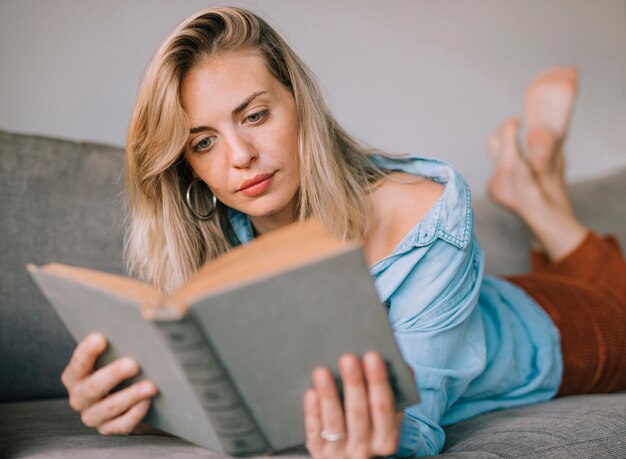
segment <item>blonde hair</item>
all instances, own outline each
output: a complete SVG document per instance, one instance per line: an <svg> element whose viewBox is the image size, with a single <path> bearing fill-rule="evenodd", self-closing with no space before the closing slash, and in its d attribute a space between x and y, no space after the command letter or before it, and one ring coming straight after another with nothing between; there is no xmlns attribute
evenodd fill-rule
<svg viewBox="0 0 626 459"><path fill-rule="evenodd" d="M373 151L364 148L342 129L328 111L311 72L282 39L265 21L249 11L240 8L222 7L203 10L184 21L168 36L151 61L140 89L130 124L127 149L127 181L130 223L126 240L125 255L131 273L168 293L186 281L201 265L231 248L226 232L231 231L224 205L219 202L213 220L198 221L184 205L184 191L192 179L191 170L184 157L185 145L188 139L189 123L180 101L179 92L182 79L193 66L217 53L251 49L258 49L271 73L294 95L298 120L298 151L300 167L300 184L295 219L302 220L314 215L319 217L332 234L343 239L361 239L366 234L371 210L368 195L369 186L385 175L368 157Z"/></svg>

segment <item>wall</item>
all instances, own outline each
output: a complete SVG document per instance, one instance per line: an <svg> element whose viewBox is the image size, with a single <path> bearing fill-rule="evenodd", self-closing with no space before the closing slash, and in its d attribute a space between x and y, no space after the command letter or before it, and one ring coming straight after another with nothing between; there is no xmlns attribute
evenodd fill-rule
<svg viewBox="0 0 626 459"><path fill-rule="evenodd" d="M512 0L398 0L385 2L368 0L316 1L266 0L228 2L254 9L270 21L317 74L335 115L350 132L369 144L390 151L410 151L451 161L467 176L476 194L483 194L490 167L483 148L487 135L506 116L522 113L525 86L537 72L554 65L575 65L582 70L582 86L568 146L570 178L595 176L626 164L626 4L625 0L531 0L523 2ZM81 0L0 0L0 128L123 145L134 98L146 63L168 31L190 14L217 1L122 0L90 1Z"/></svg>

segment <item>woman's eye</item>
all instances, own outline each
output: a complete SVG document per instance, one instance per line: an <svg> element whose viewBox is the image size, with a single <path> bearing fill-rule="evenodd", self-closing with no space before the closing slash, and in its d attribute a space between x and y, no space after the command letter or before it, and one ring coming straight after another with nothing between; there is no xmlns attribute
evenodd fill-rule
<svg viewBox="0 0 626 459"><path fill-rule="evenodd" d="M255 123L261 120L267 116L268 112L266 111L261 111L256 113L255 113L247 117L246 116L246 121L253 123Z"/></svg>
<svg viewBox="0 0 626 459"><path fill-rule="evenodd" d="M213 142L212 137L208 137L201 140L195 145L194 150L197 151L204 151L208 149L212 146Z"/></svg>

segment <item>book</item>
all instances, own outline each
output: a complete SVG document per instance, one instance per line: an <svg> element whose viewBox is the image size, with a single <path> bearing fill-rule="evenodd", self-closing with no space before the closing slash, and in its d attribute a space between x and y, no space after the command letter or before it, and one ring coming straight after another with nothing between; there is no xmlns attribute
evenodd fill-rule
<svg viewBox="0 0 626 459"><path fill-rule="evenodd" d="M140 364L141 373L126 383L149 378L159 389L143 422L212 450L231 455L269 454L302 445L305 440L302 399L305 392L311 385L311 372L315 367L325 366L331 369L339 385L338 357L349 352L361 355L370 350L378 351L385 360L398 411L416 403L419 398L411 370L403 360L389 324L385 307L380 303L360 244L335 240L317 219L295 223L263 235L208 262L182 287L170 295L164 295L149 285L126 277L55 263L40 267L28 265L29 272L75 339L79 342L92 332L99 332L108 338L109 346L96 366L100 367L122 356L130 356Z"/></svg>

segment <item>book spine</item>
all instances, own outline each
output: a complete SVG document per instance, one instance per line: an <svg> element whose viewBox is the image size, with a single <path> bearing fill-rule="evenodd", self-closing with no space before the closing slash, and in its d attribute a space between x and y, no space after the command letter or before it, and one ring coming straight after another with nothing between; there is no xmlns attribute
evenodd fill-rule
<svg viewBox="0 0 626 459"><path fill-rule="evenodd" d="M232 455L241 456L255 454L269 454L273 453L268 442L246 406L223 365L208 339L191 316L187 315L177 320L153 321L170 345L171 349L178 359L185 373L205 411L226 453Z"/></svg>

